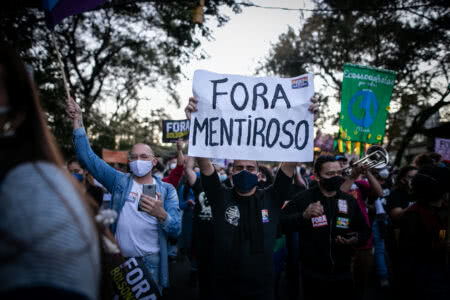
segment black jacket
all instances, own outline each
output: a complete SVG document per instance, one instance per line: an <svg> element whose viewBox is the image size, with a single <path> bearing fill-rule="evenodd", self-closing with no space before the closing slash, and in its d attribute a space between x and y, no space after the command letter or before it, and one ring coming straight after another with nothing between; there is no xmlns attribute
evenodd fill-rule
<svg viewBox="0 0 450 300"><path fill-rule="evenodd" d="M350 272L351 257L353 253L353 246L345 245L340 245L335 242L337 236L340 235L344 237L349 232L358 232L358 245L364 245L370 236L370 230L360 209L355 199L350 195L339 191L333 198L326 198L320 191L319 186L298 194L293 200L288 203L282 211L280 219L283 229L289 231L299 231L300 245L300 257L302 262L302 266L305 272L310 271L316 273L331 273ZM319 201L324 208L324 213L326 216L326 222L318 223L313 226L312 220L304 220L303 213L309 205L309 204Z"/></svg>
<svg viewBox="0 0 450 300"><path fill-rule="evenodd" d="M217 295L216 299L234 299L238 296L249 299L258 299L265 300L274 298L273 283L273 252L282 205L289 192L292 179L279 171L274 184L264 189L257 189L255 194L258 204L257 212L261 217L263 236L263 253L251 254L250 240L236 240L245 215L241 213L241 203L237 202L233 190L222 185L216 173L210 176L201 176L202 184L212 209L213 219L214 249L213 267L214 271L213 278L214 291Z"/></svg>

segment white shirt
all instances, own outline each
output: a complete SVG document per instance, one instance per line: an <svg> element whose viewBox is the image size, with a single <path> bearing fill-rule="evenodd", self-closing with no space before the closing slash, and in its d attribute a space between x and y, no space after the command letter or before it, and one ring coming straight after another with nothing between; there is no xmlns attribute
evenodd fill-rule
<svg viewBox="0 0 450 300"><path fill-rule="evenodd" d="M133 181L133 185L119 216L115 237L118 242L124 256L127 257L139 257L151 254L159 253L160 249L159 243L158 224L158 220L154 217L143 211L138 211L138 206L143 190L143 185ZM155 180L153 184L158 184Z"/></svg>

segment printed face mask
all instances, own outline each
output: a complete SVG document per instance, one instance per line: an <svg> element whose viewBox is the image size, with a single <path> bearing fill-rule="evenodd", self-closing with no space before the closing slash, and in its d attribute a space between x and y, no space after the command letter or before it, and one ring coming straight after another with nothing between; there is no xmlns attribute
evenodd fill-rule
<svg viewBox="0 0 450 300"><path fill-rule="evenodd" d="M142 177L148 174L152 169L153 168L152 161L151 161L136 160L129 163L129 168L130 166L131 171L134 175L138 177Z"/></svg>
<svg viewBox="0 0 450 300"><path fill-rule="evenodd" d="M325 190L329 192L338 191L343 183L344 182L344 178L341 176L333 176L335 177L327 178L321 178L320 180L320 184Z"/></svg>
<svg viewBox="0 0 450 300"><path fill-rule="evenodd" d="M258 183L258 176L255 174L251 173L246 170L244 170L240 172L232 175L233 183L237 190L243 193L246 193L253 189Z"/></svg>

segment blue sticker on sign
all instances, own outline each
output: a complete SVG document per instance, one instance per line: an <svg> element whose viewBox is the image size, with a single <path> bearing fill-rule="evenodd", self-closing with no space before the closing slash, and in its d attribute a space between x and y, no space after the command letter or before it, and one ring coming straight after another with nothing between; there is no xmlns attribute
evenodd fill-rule
<svg viewBox="0 0 450 300"><path fill-rule="evenodd" d="M302 77L295 79L292 80L292 89L296 89L301 88L308 87L308 78L309 77L306 76Z"/></svg>

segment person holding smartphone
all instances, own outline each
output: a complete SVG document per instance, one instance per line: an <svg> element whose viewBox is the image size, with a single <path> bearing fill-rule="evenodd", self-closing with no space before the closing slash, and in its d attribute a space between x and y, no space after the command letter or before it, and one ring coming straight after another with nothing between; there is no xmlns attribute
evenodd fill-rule
<svg viewBox="0 0 450 300"><path fill-rule="evenodd" d="M123 173L116 170L96 155L91 148L84 127L80 106L72 99L68 99L66 110L74 125L73 139L77 156L80 162L89 172L98 181L112 193L111 206L117 213L118 217L111 227L122 253L126 257L138 257L142 259L159 288L169 287L167 241L169 237L177 237L181 230L181 219L177 193L173 186L152 175L152 167L158 164L150 145L139 143L133 146L128 155L129 165L131 173Z"/></svg>

